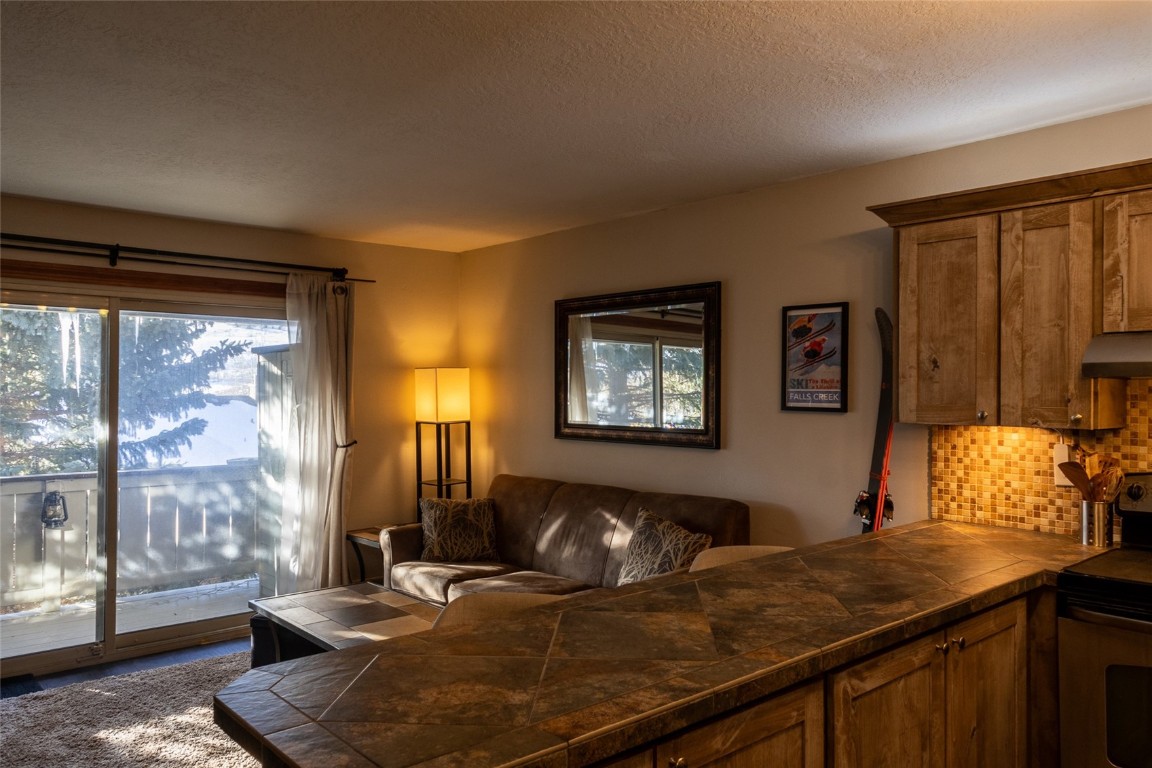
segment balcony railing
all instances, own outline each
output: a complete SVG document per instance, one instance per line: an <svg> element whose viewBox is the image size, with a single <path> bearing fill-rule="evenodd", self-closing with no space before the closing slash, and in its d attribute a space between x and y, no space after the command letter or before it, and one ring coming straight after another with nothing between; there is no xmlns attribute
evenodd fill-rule
<svg viewBox="0 0 1152 768"><path fill-rule="evenodd" d="M259 573L262 583L274 583L276 519L264 509L266 484L256 460L220 466L122 471L119 475L119 509L117 549L117 594L138 594L247 578ZM99 493L96 472L0 478L0 606L5 612L92 599L102 578L103 565L98 553ZM69 521L63 529L45 528L39 520L44 494L53 490L62 492L67 502Z"/></svg>

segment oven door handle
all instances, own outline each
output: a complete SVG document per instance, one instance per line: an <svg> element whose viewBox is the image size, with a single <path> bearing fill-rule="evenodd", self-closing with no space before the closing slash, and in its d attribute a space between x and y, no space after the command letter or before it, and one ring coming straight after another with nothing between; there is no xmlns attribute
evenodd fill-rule
<svg viewBox="0 0 1152 768"><path fill-rule="evenodd" d="M1098 612L1074 606L1067 606L1064 611L1064 616L1069 619L1131 631L1140 632L1146 634L1152 632L1152 623L1136 619Z"/></svg>

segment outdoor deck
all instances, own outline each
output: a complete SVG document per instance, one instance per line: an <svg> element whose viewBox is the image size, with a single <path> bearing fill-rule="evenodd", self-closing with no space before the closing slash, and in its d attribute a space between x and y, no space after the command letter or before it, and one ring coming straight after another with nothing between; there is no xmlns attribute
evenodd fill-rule
<svg viewBox="0 0 1152 768"><path fill-rule="evenodd" d="M119 598L117 605L117 631L124 633L248 612L248 599L259 597L259 582L254 578L250 579ZM74 646L83 646L95 642L96 609L92 601L62 606L58 611L44 612L27 611L0 615L0 658L8 658Z"/></svg>
<svg viewBox="0 0 1152 768"><path fill-rule="evenodd" d="M114 534L117 542L116 581L118 634L175 625L189 625L208 619L248 613L248 600L260 596L260 583L275 584L278 525L263 504L262 477L256 462L244 461L221 466L134 470L119 473L118 527ZM94 471L0 478L0 626L0 659L9 660L41 652L92 645L97 639L95 596L103 562L99 481ZM66 500L69 516L64 528L45 527L41 521L41 507L48 490L59 491Z"/></svg>

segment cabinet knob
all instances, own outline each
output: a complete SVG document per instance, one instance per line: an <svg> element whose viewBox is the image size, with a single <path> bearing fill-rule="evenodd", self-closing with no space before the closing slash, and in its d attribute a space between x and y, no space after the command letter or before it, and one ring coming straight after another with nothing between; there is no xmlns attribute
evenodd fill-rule
<svg viewBox="0 0 1152 768"><path fill-rule="evenodd" d="M935 648L944 655L948 654L950 650L950 646L946 643L941 644L936 644Z"/></svg>
<svg viewBox="0 0 1152 768"><path fill-rule="evenodd" d="M678 758L669 758L668 763L668 768L687 768L688 764L685 758L680 757Z"/></svg>
<svg viewBox="0 0 1152 768"><path fill-rule="evenodd" d="M1083 418L1082 414L1077 413L1070 417L1070 423L1074 424L1078 424L1082 422Z"/></svg>
<svg viewBox="0 0 1152 768"><path fill-rule="evenodd" d="M988 414L986 410L981 409L977 412L976 416L978 421L983 421L987 419Z"/></svg>
<svg viewBox="0 0 1152 768"><path fill-rule="evenodd" d="M961 636L961 637L952 639L952 643L961 651L966 647L966 641L965 637Z"/></svg>

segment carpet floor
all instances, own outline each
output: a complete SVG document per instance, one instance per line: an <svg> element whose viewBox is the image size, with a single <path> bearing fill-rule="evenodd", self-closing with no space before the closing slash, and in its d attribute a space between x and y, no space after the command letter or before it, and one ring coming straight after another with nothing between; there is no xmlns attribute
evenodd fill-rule
<svg viewBox="0 0 1152 768"><path fill-rule="evenodd" d="M212 722L212 696L249 669L249 653L237 653L160 668L93 680L0 700L0 762L4 767L33 766L40 768L195 768L254 768L259 764Z"/></svg>

